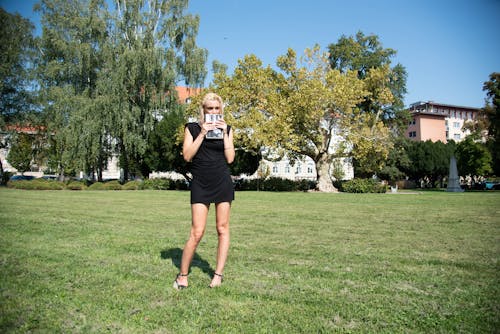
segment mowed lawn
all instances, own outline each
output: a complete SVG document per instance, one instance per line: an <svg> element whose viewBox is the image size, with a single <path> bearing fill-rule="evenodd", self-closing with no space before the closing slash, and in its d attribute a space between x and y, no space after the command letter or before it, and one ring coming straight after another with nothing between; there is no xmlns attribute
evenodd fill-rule
<svg viewBox="0 0 500 334"><path fill-rule="evenodd" d="M199 247L191 270L189 288L179 292L171 287L179 268L181 251L190 229L189 191L23 191L1 188L0 196L0 333L329 333L333 332L376 333L492 333L500 330L500 192L457 193L429 192L406 194L349 194L237 192L231 216L232 243L222 288L208 289L215 262L217 240L212 207L205 237Z"/></svg>

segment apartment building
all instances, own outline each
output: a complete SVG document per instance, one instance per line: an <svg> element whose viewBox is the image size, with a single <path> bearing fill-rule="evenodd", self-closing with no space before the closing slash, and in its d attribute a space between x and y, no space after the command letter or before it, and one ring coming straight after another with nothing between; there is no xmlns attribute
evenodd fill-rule
<svg viewBox="0 0 500 334"><path fill-rule="evenodd" d="M410 105L409 110L412 117L406 132L408 137L412 140L419 141L424 141L429 140L434 141L441 141L446 144L448 140L453 140L458 143L471 133L468 130L464 131L462 126L467 122L474 122L479 116L480 108L468 107L437 103L430 101L426 102L417 102Z"/></svg>

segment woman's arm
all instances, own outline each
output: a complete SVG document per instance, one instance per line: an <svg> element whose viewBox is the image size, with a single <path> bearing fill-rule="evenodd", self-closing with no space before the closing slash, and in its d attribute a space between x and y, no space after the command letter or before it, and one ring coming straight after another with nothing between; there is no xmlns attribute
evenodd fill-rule
<svg viewBox="0 0 500 334"><path fill-rule="evenodd" d="M183 156L185 161L190 162L193 158L199 149L203 141L208 130L207 128L210 127L206 122L201 127L201 131L197 137L194 139L186 125L185 130L183 145Z"/></svg>
<svg viewBox="0 0 500 334"><path fill-rule="evenodd" d="M225 127L227 128L223 131L224 135L223 139L224 141L224 153L227 163L230 164L234 161L235 156L235 152L233 140L233 131L228 131L229 128Z"/></svg>

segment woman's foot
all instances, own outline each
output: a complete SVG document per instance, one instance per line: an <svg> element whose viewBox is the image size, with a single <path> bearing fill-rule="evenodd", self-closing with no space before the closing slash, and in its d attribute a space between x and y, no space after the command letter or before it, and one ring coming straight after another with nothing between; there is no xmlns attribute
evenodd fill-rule
<svg viewBox="0 0 500 334"><path fill-rule="evenodd" d="M214 272L214 275L211 284L210 283L209 287L212 288L216 287L221 286L221 285L223 281L223 275L218 273Z"/></svg>
<svg viewBox="0 0 500 334"><path fill-rule="evenodd" d="M188 287L188 282L187 278L188 274L183 274L179 273L176 278L173 284L174 289L179 290L180 290L184 289Z"/></svg>

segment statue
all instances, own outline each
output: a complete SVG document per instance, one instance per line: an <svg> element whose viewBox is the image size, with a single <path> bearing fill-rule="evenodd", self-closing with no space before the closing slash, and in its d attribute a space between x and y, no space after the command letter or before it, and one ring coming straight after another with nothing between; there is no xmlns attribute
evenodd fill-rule
<svg viewBox="0 0 500 334"><path fill-rule="evenodd" d="M453 154L450 158L449 176L448 178L447 191L450 192L461 192L465 191L460 187L459 177L456 163L456 159L454 155Z"/></svg>

